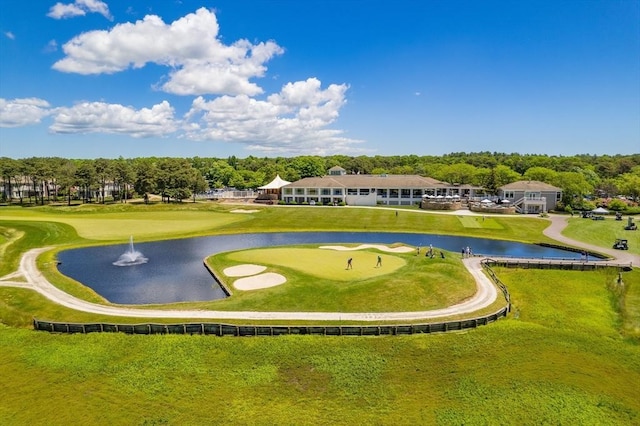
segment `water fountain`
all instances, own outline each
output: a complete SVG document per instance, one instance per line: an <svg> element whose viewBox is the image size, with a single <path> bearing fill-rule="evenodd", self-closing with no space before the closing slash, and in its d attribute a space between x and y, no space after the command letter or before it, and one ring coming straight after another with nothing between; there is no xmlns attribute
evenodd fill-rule
<svg viewBox="0 0 640 426"><path fill-rule="evenodd" d="M113 265L118 266L131 266L136 265L143 264L148 262L148 258L144 257L142 253L134 249L133 241L133 237L131 235L130 238L129 248L126 252L122 254L116 262L113 262Z"/></svg>

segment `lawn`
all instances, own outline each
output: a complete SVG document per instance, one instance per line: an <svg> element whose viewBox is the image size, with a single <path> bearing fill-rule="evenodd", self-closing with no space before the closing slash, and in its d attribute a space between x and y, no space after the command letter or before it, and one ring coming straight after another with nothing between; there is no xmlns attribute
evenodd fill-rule
<svg viewBox="0 0 640 426"><path fill-rule="evenodd" d="M616 286L616 273L536 270L495 269L510 290L514 309L508 318L467 332L430 335L367 337L282 336L275 338L219 338L208 336L150 336L115 334L60 335L31 331L27 326L33 314L77 321L109 321L101 316L74 312L51 303L25 289L0 288L0 373L4 389L0 415L2 425L135 424L369 425L462 424L538 425L543 424L621 425L640 424L640 403L637 397L640 369L640 271L623 273L624 287ZM9 272L26 249L46 245L73 246L107 241L80 235L68 220L109 213L95 224L108 224L114 229L103 238L127 240L130 231L118 229L120 213L123 221L132 220L129 214L150 211L174 212L161 218L161 222L174 227L166 238L179 234L182 213L216 213L233 217L230 223L185 225L191 234L292 230L337 229L450 233L525 241L550 241L540 235L547 221L530 218L498 218L501 229L467 228L456 217L401 210L396 220L394 212L381 209L265 208L254 214L228 213L231 207L203 206L137 206L99 209L93 212L0 208L0 242L4 248L0 269ZM262 257L269 267L297 275L301 272ZM235 253L255 260L258 253ZM409 266L414 259L395 254ZM246 260L221 259L221 263L240 263Z"/></svg>
<svg viewBox="0 0 640 426"><path fill-rule="evenodd" d="M568 225L563 232L563 234L578 241L582 241L599 246L611 248L616 238L628 239L629 252L636 254L640 254L640 231L627 231L623 229L627 222L625 217L623 221L616 221L612 218L608 217L604 220L597 220L585 219L578 217L574 217L569 219Z"/></svg>
<svg viewBox="0 0 640 426"><path fill-rule="evenodd" d="M476 284L458 257L448 252L445 259L439 257L432 259L410 253L391 253L370 249L345 252L309 246L296 247L252 249L220 254L206 259L210 266L233 292L231 297L220 301L194 304L196 308L229 310L360 312L417 311L443 308L472 297L476 290ZM224 271L227 267L248 263L268 266L266 272L276 272L286 277L287 282L279 286L264 289L247 291L233 290L234 278L225 276ZM346 269L347 258L353 258L353 269ZM376 267L378 255L382 257L382 267Z"/></svg>

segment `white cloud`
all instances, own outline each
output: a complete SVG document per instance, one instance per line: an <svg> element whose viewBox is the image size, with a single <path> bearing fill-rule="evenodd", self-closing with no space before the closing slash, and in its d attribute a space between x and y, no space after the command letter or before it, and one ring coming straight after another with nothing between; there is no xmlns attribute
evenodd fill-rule
<svg viewBox="0 0 640 426"><path fill-rule="evenodd" d="M49 53L54 52L58 50L58 45L56 41L56 40L51 39L44 48L43 50L45 53Z"/></svg>
<svg viewBox="0 0 640 426"><path fill-rule="evenodd" d="M8 38L12 40L15 40L15 36L11 31L8 31L4 32L4 35Z"/></svg>
<svg viewBox="0 0 640 426"><path fill-rule="evenodd" d="M75 0L75 3L65 4L59 2L51 7L47 16L56 19L62 19L86 15L86 13L99 13L109 20L113 19L109 11L107 4L99 0Z"/></svg>
<svg viewBox="0 0 640 426"><path fill-rule="evenodd" d="M262 93L262 89L248 80L255 77L262 77L267 69L263 64L276 55L283 53L283 49L273 41L254 45L244 39L229 45L222 44L218 37L219 27L214 13L204 8L200 9L167 25L157 15L148 15L134 23L118 24L109 31L93 31L81 34L63 45L66 57L55 63L53 68L59 71L86 74L115 73L131 68L141 68L149 62L174 68L160 88L167 92L182 95L218 94L237 95L241 94L254 95Z"/></svg>
<svg viewBox="0 0 640 426"><path fill-rule="evenodd" d="M346 85L331 85L322 91L320 81L311 77L309 80L286 84L279 93L269 96L266 101L256 100L245 95L235 96L222 96L210 101L199 97L194 100L191 109L186 116L185 137L195 140L235 142L246 144L248 149L262 151L268 153L311 154L322 155L360 151L353 146L361 141L344 137L342 131L327 128L339 115L339 110L345 103Z"/></svg>
<svg viewBox="0 0 640 426"><path fill-rule="evenodd" d="M42 118L52 113L50 105L47 101L37 98L20 98L8 100L0 97L0 127L20 127L39 123Z"/></svg>
<svg viewBox="0 0 640 426"><path fill-rule="evenodd" d="M137 110L132 107L101 102L84 102L69 108L58 108L54 116L54 123L50 126L50 130L55 133L95 133L126 134L136 138L165 136L176 131L178 124L174 118L174 110L166 100L149 108L144 108Z"/></svg>

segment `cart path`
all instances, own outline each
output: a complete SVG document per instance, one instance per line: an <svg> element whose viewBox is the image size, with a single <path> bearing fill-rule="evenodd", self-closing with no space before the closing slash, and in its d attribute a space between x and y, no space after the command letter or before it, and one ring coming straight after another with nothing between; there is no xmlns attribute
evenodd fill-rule
<svg viewBox="0 0 640 426"><path fill-rule="evenodd" d="M567 245L583 248L586 250L602 253L611 257L617 262L623 264L629 264L636 267L640 266L640 255L636 255L625 250L616 250L612 248L604 248L572 239L563 235L562 232L568 224L568 217L561 215L550 215L549 218L552 224L544 230L543 234L555 240Z"/></svg>
<svg viewBox="0 0 640 426"><path fill-rule="evenodd" d="M481 258L463 259L464 264L477 282L477 290L474 296L458 304L442 309L411 312L368 312L361 313L345 312L280 312L236 311L180 310L170 310L148 309L91 303L77 298L59 289L50 283L37 268L36 262L37 256L49 249L48 247L29 250L21 259L19 272L0 278L0 286L11 286L31 289L60 305L79 311L122 317L135 317L207 319L284 320L352 321L407 321L437 318L460 314L472 313L492 304L497 298L498 292L492 281L482 272ZM27 282L11 281L18 276L23 276Z"/></svg>

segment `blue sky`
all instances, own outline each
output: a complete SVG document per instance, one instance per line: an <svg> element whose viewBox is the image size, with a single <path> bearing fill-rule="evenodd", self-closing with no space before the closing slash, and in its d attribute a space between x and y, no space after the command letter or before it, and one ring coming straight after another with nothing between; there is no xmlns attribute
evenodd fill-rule
<svg viewBox="0 0 640 426"><path fill-rule="evenodd" d="M640 152L640 0L433 1L317 0L224 1L84 0L3 0L0 4L0 157L57 156L75 158L162 156L193 157L331 155L440 155L452 152L494 151L557 155L592 154L628 154Z"/></svg>

